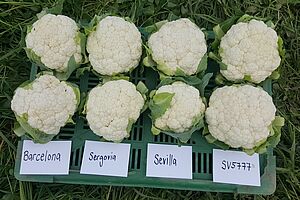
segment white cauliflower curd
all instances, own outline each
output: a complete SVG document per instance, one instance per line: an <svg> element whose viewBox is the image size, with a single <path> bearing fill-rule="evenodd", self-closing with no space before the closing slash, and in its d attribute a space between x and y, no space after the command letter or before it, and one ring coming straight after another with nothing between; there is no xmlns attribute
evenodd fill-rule
<svg viewBox="0 0 300 200"><path fill-rule="evenodd" d="M187 75L192 75L198 72L199 65L206 54L207 50L205 36L198 26L186 18L182 18L175 21L168 22L161 26L159 30L151 35L148 41L148 45L151 53L152 58L157 64L157 69L166 74L172 76L177 74L179 69L182 72Z"/></svg>
<svg viewBox="0 0 300 200"><path fill-rule="evenodd" d="M259 83L267 78L280 64L281 60L278 48L278 37L276 32L271 28L267 26L264 22L253 19L248 22L240 22L232 26L228 31L221 39L219 53L223 63L227 65L227 69L221 70L222 75L227 79L233 81L239 81L245 79L247 79L255 83Z"/></svg>
<svg viewBox="0 0 300 200"><path fill-rule="evenodd" d="M142 42L141 35L137 28L133 23L129 22L124 19L120 17L108 16L99 21L94 31L89 34L87 41L87 51L89 54L89 60L94 70L98 73L102 75L115 75L120 73L124 73L128 72L138 66L142 52Z"/></svg>
<svg viewBox="0 0 300 200"><path fill-rule="evenodd" d="M245 149L251 149L265 142L271 134L270 130L272 126L272 123L275 118L276 109L271 96L261 88L248 85L236 85L232 86L226 86L215 90L212 94L209 100L209 106L207 109L205 114L206 120L210 134L215 138L234 148L238 148L241 147Z"/></svg>
<svg viewBox="0 0 300 200"><path fill-rule="evenodd" d="M143 95L139 92L134 84L128 81L124 80L117 80L113 81L109 81L92 89L88 95L88 99L85 106L86 118L91 129L94 133L100 136L107 140L117 142L121 142L125 138L129 136L132 124L136 122L144 105L145 101Z"/></svg>
<svg viewBox="0 0 300 200"><path fill-rule="evenodd" d="M82 51L80 43L81 43L79 28L74 20L64 15L60 15L46 14L39 19L29 28L28 33L25 40L26 42L26 52L28 57L34 62L43 64L46 67L52 70L59 72L67 72L69 67L69 62L72 57L74 57L76 63L81 63L82 59L81 51Z"/></svg>
<svg viewBox="0 0 300 200"><path fill-rule="evenodd" d="M20 125L36 142L43 143L48 142L46 138L51 140L53 136L58 134L60 130L67 122L72 121L72 117L76 110L80 100L80 95L79 88L75 85L62 81L51 75L42 75L32 82L25 83L16 89L11 104L11 108L15 114Z"/></svg>
<svg viewBox="0 0 300 200"><path fill-rule="evenodd" d="M151 100L149 105L151 112L151 116L153 125L152 130L153 134L158 134L159 132L163 132L177 138L182 142L186 142L190 138L192 133L197 130L201 127L194 129L203 118L205 110L205 106L200 95L198 90L192 86L182 82L178 81L169 85L165 85L158 88L154 93Z"/></svg>

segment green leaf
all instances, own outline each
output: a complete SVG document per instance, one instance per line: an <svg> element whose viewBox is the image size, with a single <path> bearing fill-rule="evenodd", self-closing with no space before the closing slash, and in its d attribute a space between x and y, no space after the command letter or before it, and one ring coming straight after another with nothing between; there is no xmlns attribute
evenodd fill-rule
<svg viewBox="0 0 300 200"><path fill-rule="evenodd" d="M109 14L109 13L105 14L100 16L96 15L94 17L88 25L83 26L85 35L87 35L87 36L91 33L95 31L98 24L101 20L110 15Z"/></svg>
<svg viewBox="0 0 300 200"><path fill-rule="evenodd" d="M153 120L157 119L158 118L163 115L170 106L172 99L175 94L174 93L162 92L164 93L155 94L150 101L149 107L151 111L151 115Z"/></svg>
<svg viewBox="0 0 300 200"><path fill-rule="evenodd" d="M218 26L217 24L214 28L213 26L213 31L215 34L215 38L219 40L221 40L221 39L225 34L220 25L219 23Z"/></svg>
<svg viewBox="0 0 300 200"><path fill-rule="evenodd" d="M252 80L251 75L244 75L244 76L243 80L251 82Z"/></svg>
<svg viewBox="0 0 300 200"><path fill-rule="evenodd" d="M244 15L238 19L236 23L244 22L248 22L252 20L253 19L258 19L254 17L247 14Z"/></svg>
<svg viewBox="0 0 300 200"><path fill-rule="evenodd" d="M180 68L177 67L174 75L177 76L182 76L182 77L186 76L185 72ZM169 74L167 75L173 75L171 74L173 73Z"/></svg>
<svg viewBox="0 0 300 200"><path fill-rule="evenodd" d="M162 79L161 80L158 86L156 87L158 88L165 85L170 85L175 82L178 81L180 80L178 79L184 79L181 77L175 77L177 78L173 77L166 77Z"/></svg>
<svg viewBox="0 0 300 200"><path fill-rule="evenodd" d="M279 79L280 75L280 73L276 70L274 71L273 71L269 78L275 80Z"/></svg>
<svg viewBox="0 0 300 200"><path fill-rule="evenodd" d="M280 36L278 36L278 40L277 45L278 43L278 48L279 54L282 59L281 61L282 63L285 58L285 51L284 47L283 40Z"/></svg>
<svg viewBox="0 0 300 200"><path fill-rule="evenodd" d="M156 64L152 59L151 57L147 56L143 59L143 62L142 62L144 66L149 67L154 67Z"/></svg>
<svg viewBox="0 0 300 200"><path fill-rule="evenodd" d="M273 136L271 136L268 140L269 145L272 147L276 147L277 145L280 141L281 136L281 132L280 128L273 128L274 132Z"/></svg>
<svg viewBox="0 0 300 200"><path fill-rule="evenodd" d="M52 140L55 135L53 135L47 134L43 132L33 128L29 125L27 121L27 117L21 117L15 114L17 120L21 127L26 131L26 135L28 134L32 139L35 143L39 143L44 144Z"/></svg>
<svg viewBox="0 0 300 200"><path fill-rule="evenodd" d="M139 81L136 87L139 92L144 95L148 92L148 89L145 84L141 81Z"/></svg>
<svg viewBox="0 0 300 200"><path fill-rule="evenodd" d="M128 78L130 77L122 74L116 74L118 75L110 76L102 75L98 75L102 81L103 84L110 81L120 80L124 80L129 81L130 78Z"/></svg>
<svg viewBox="0 0 300 200"><path fill-rule="evenodd" d="M208 143L213 143L218 140L210 134L206 134L208 135L205 135L205 139L206 139Z"/></svg>
<svg viewBox="0 0 300 200"><path fill-rule="evenodd" d="M148 91L148 89L145 84L141 81L139 81L138 85L136 87L137 89L141 94L145 102L143 108L141 109L141 113L145 111L148 107L147 95L146 95Z"/></svg>
<svg viewBox="0 0 300 200"><path fill-rule="evenodd" d="M244 152L249 155L253 155L255 152L255 150L253 149L243 149Z"/></svg>
<svg viewBox="0 0 300 200"><path fill-rule="evenodd" d="M26 132L18 122L17 121L14 123L14 127L13 130L15 134L19 137L23 136L23 134L24 136Z"/></svg>
<svg viewBox="0 0 300 200"><path fill-rule="evenodd" d="M205 88L208 84L210 80L213 75L213 73L209 73L205 74L201 81L200 87L199 88L200 94L203 98L204 97L205 89Z"/></svg>
<svg viewBox="0 0 300 200"><path fill-rule="evenodd" d="M160 134L160 130L156 128L156 127L152 125L151 130L152 134L155 135L159 135Z"/></svg>
<svg viewBox="0 0 300 200"><path fill-rule="evenodd" d="M83 75L84 75L84 74L86 71L89 72L91 71L91 66L86 66L88 67L82 67L77 69L76 72L76 78L78 78Z"/></svg>
<svg viewBox="0 0 300 200"><path fill-rule="evenodd" d="M160 21L152 25L146 27L142 29L142 33L146 34L147 35L153 34L153 33L158 31L162 26L168 22L168 20L162 20L164 21Z"/></svg>
<svg viewBox="0 0 300 200"><path fill-rule="evenodd" d="M63 7L64 1L65 0L57 0L54 6L53 5L50 9L46 7L47 8L44 8L41 12L37 14L38 19L42 18L44 15L49 14L59 15L62 14Z"/></svg>
<svg viewBox="0 0 300 200"><path fill-rule="evenodd" d="M53 6L51 7L53 8L48 9L48 13L54 14L57 15L62 13L63 8L64 0L57 0L55 5Z"/></svg>
<svg viewBox="0 0 300 200"><path fill-rule="evenodd" d="M226 34L228 30L233 26L231 25L234 25L241 16L234 16L230 18L221 23L220 26L223 32Z"/></svg>
<svg viewBox="0 0 300 200"><path fill-rule="evenodd" d="M198 67L196 73L202 72L206 70L207 68L207 58L208 58L207 54L204 54L204 55L198 65Z"/></svg>
<svg viewBox="0 0 300 200"><path fill-rule="evenodd" d="M32 25L28 25L27 27L26 34L30 33L32 29Z"/></svg>
<svg viewBox="0 0 300 200"><path fill-rule="evenodd" d="M27 56L30 60L31 61L38 65L40 68L40 66L44 66L45 67L43 63L41 62L41 58L35 54L33 50L25 47L24 49L25 51Z"/></svg>
<svg viewBox="0 0 300 200"><path fill-rule="evenodd" d="M86 114L87 113L87 109L88 97L90 95L86 94L85 98L81 100L82 104L80 106L79 104L80 111L79 109L79 113ZM83 105L83 108L80 107ZM98 87L97 85L96 87Z"/></svg>
<svg viewBox="0 0 300 200"><path fill-rule="evenodd" d="M76 96L76 102L77 100L76 107L78 107L79 106L81 98L80 95L80 90L78 86L76 84L68 82L65 82L66 84L72 88Z"/></svg>
<svg viewBox="0 0 300 200"><path fill-rule="evenodd" d="M130 135L130 133L132 129L132 127L135 122L135 120L131 119L128 120L128 124L126 130L126 131L128 135L126 136L129 137Z"/></svg>
<svg viewBox="0 0 300 200"><path fill-rule="evenodd" d="M182 143L186 143L191 137L194 132L198 130L199 130L204 127L204 124L203 115L198 115L194 120L195 123L191 129L182 133L176 133L170 130L163 130L156 128L157 129L161 132L166 134L178 140Z"/></svg>
<svg viewBox="0 0 300 200"><path fill-rule="evenodd" d="M73 119L72 120L72 116L69 116L68 120L67 120L66 124L73 124L74 126L75 123Z"/></svg>
<svg viewBox="0 0 300 200"><path fill-rule="evenodd" d="M281 136L281 129L283 125L284 127L284 118L280 117L281 116L276 116L271 125L269 128L270 132L270 136L264 141L259 142L256 147L255 147L252 149L246 149L248 150L243 149L247 154L251 155L256 152L257 153L261 154L266 152L268 147L272 147L274 148L279 143Z"/></svg>
<svg viewBox="0 0 300 200"><path fill-rule="evenodd" d="M224 85L226 81L225 77L223 77L221 73L218 73L215 78L215 81L217 85Z"/></svg>
<svg viewBox="0 0 300 200"><path fill-rule="evenodd" d="M80 44L81 52L82 57L83 57L80 63L84 64L87 63L88 63L88 58L86 54L86 42L87 40L86 35L80 32L78 32L75 39L77 44Z"/></svg>
<svg viewBox="0 0 300 200"><path fill-rule="evenodd" d="M212 52L209 53L209 58L210 58L216 61L219 65L221 70L226 70L227 69L227 65L224 63L222 61L220 56Z"/></svg>
<svg viewBox="0 0 300 200"><path fill-rule="evenodd" d="M272 123L273 128L274 126L277 127L283 127L285 122L285 119L283 117L277 116L276 116L274 120L273 119Z"/></svg>
<svg viewBox="0 0 300 200"><path fill-rule="evenodd" d="M67 70L66 72L60 72L54 71L54 76L55 76L60 80L67 80L69 78L73 71L74 71L81 65L76 63L74 55L69 59L68 63Z"/></svg>
<svg viewBox="0 0 300 200"><path fill-rule="evenodd" d="M275 27L274 23L270 20L269 20L265 22L266 25L271 28L274 29Z"/></svg>
<svg viewBox="0 0 300 200"><path fill-rule="evenodd" d="M78 106L78 110L77 108L79 114L83 113L84 115L85 113L82 112L85 110L85 105L87 101L87 93L83 92L82 92L80 96L80 102Z"/></svg>
<svg viewBox="0 0 300 200"><path fill-rule="evenodd" d="M260 85L262 84L263 89L271 96L272 96L272 80L269 78L267 78L267 79L263 81Z"/></svg>
<svg viewBox="0 0 300 200"><path fill-rule="evenodd" d="M175 72L170 68L163 62L157 62L157 69L167 75L172 76L176 74L177 73L179 77L180 75L178 74L182 74L182 69L181 72L177 70L179 69L178 67L176 70L176 72ZM184 72L183 73L184 75Z"/></svg>
<svg viewBox="0 0 300 200"><path fill-rule="evenodd" d="M32 87L33 81L29 80L26 81L22 83L22 84L17 87L20 88L24 88L22 89L28 90L32 89Z"/></svg>

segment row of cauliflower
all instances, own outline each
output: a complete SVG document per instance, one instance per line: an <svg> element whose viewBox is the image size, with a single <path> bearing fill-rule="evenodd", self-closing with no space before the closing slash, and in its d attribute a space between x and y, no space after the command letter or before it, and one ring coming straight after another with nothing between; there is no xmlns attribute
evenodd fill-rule
<svg viewBox="0 0 300 200"><path fill-rule="evenodd" d="M138 66L141 58L143 45L141 34L135 24L120 17L112 16L101 17L97 16L90 23L84 27L84 33L80 32L80 28L69 16L46 14L28 28L28 33L26 37L26 51L29 58L36 63L59 74L63 74L74 71L81 64L89 61L94 71L102 75L112 76L130 71ZM221 73L229 81L240 81L244 79L255 83L259 83L267 78L280 64L280 45L281 39L272 28L262 21L253 19L246 22L240 22L234 25L224 34L219 26L216 32L216 38L221 37L218 50L219 55L215 55L211 52L211 57L215 57L221 64ZM188 19L184 18L173 21L162 21L145 30L151 34L145 45L147 55L144 59L144 64L153 67L167 76L188 75L194 75L202 70L207 61L207 48L205 35L199 27ZM85 55L86 49L89 57ZM87 42L85 38L87 34Z"/></svg>
<svg viewBox="0 0 300 200"><path fill-rule="evenodd" d="M94 133L109 141L120 142L125 138L129 136L132 126L143 111L149 108L152 125L151 132L156 135L162 132L176 138L181 142L187 142L195 131L204 128L204 135L209 142L218 142L234 148L242 148L250 154L257 152L264 152L270 143L276 144L280 137L280 128L284 122L282 118L275 116L276 112L271 96L260 87L247 84L236 84L215 89L209 99L209 106L197 86L192 86L187 83L184 78L179 81L176 77L189 77L198 74L206 69L207 61L207 48L205 35L200 28L188 19L179 19L171 22L163 21L143 30L151 34L144 46L147 55L143 60L144 65L152 67L165 77L174 77L162 82L156 89L150 92L141 81L137 86L126 80L116 80L104 81L90 91L84 105L84 113L91 129ZM15 92L11 106L16 116L18 123L15 127L15 133L19 135L26 134L38 143L46 143L59 133L61 127L70 122L80 103L80 90L76 85L60 79L67 79L70 74L83 63L89 61L92 68L98 75L113 76L130 72L139 65L142 53L143 44L140 32L134 24L122 18L113 16L95 17L89 25L84 28L85 33L80 32L80 29L73 20L65 16L59 15L45 14L38 19L28 30L26 38L26 52L29 58L43 69L52 70L52 74L45 73L40 75L33 81L22 84ZM211 53L221 67L220 73L228 80L233 82L245 80L255 83L259 83L275 72L281 61L280 54L280 38L273 29L263 22L253 19L246 22L238 22L225 32L220 32L221 26L215 36L220 38L217 54ZM85 53L85 45L88 55Z"/></svg>

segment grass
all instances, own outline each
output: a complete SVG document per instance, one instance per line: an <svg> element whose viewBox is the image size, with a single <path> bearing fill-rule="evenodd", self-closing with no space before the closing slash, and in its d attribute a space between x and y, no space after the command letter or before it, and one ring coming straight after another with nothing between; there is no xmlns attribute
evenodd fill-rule
<svg viewBox="0 0 300 200"><path fill-rule="evenodd" d="M30 64L23 49L24 43L21 39L24 35L25 27L33 21L35 16L44 7L50 7L55 4L55 0L35 0L31 1L27 0L14 1L6 0L0 2L0 139L0 198L5 199L110 199L223 199L268 199L272 200L283 199L300 199L300 161L300 106L300 1L290 0L230 0L147 0L104 0L100 1L86 0L66 0L63 13L76 20L92 18L96 14L110 13L129 17L138 25L148 25L168 17L179 16L192 18L200 26L210 29L216 24L231 16L246 13L261 17L269 17L275 22L277 32L283 37L287 55L281 70L281 77L274 85L274 100L280 114L286 118L286 124L283 130L281 141L275 151L277 158L277 189L274 195L266 196L259 196L185 191L118 187L107 187L72 185L50 184L18 182L13 175L14 160L16 152L16 146L18 139L12 132L14 117L10 109L10 102L14 89L29 76Z"/></svg>

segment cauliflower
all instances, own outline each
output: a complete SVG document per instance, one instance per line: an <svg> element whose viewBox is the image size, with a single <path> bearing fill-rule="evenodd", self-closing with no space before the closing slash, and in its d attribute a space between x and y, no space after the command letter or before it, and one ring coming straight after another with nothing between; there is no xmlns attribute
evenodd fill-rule
<svg viewBox="0 0 300 200"><path fill-rule="evenodd" d="M80 99L80 95L79 88L75 85L62 81L61 82L55 77L51 75L43 75L31 82L26 82L16 89L16 90L11 103L11 108L15 114L16 118L22 129L30 135L35 142L41 143L45 143L51 140L56 135L59 133L61 127L65 125L68 122L72 122L72 117L78 106Z"/></svg>
<svg viewBox="0 0 300 200"><path fill-rule="evenodd" d="M152 130L153 134L159 134L159 132L163 132L172 136L178 139L182 142L187 142L190 138L192 133L196 130L200 129L203 125L203 118L205 110L205 106L199 93L197 89L180 81L176 81L170 85L166 85L159 87L157 91L153 91L151 94L151 99L149 107L151 111L152 125Z"/></svg>
<svg viewBox="0 0 300 200"><path fill-rule="evenodd" d="M133 83L125 80L115 80L113 81L109 81L92 89L88 95L88 99L85 106L86 118L92 131L96 134L100 136L107 140L117 142L121 142L125 138L129 136L131 130L132 124L136 122L144 106L145 102L145 95L141 94L138 90L139 84L137 88Z"/></svg>
<svg viewBox="0 0 300 200"><path fill-rule="evenodd" d="M141 35L137 28L134 24L127 21L122 18L113 16L108 16L103 19L99 21L94 31L89 34L87 41L87 50L89 54L89 59L92 66L94 70L98 73L102 75L115 75L120 73L124 73L128 72L138 66L139 62L142 52L142 42Z"/></svg>
<svg viewBox="0 0 300 200"><path fill-rule="evenodd" d="M223 142L233 148L253 149L265 143L268 137L274 134L272 127L272 123L277 120L283 120L275 117L276 108L272 101L272 97L265 91L261 88L248 85L234 85L232 86L226 86L215 90L212 94L209 101L209 106L206 111L205 115L208 126L208 129L211 135L218 140Z"/></svg>
<svg viewBox="0 0 300 200"><path fill-rule="evenodd" d="M29 58L34 62L62 74L66 76L60 79L66 80L73 70L78 67L82 60L82 56L81 53L85 51L81 47L81 43L84 42L83 34L79 33L79 28L74 20L64 15L60 15L46 14L39 19L29 28L28 33L25 40L26 42L26 52Z"/></svg>
<svg viewBox="0 0 300 200"><path fill-rule="evenodd" d="M232 26L222 38L220 42L219 53L222 62L226 66L223 70L221 67L221 74L227 79L231 81L240 81L244 79L256 83L260 83L272 74L273 71L277 69L281 62L280 51L280 47L279 45L281 38L278 37L276 32L272 28L267 26L263 21L253 19L246 22L240 22Z"/></svg>
<svg viewBox="0 0 300 200"><path fill-rule="evenodd" d="M184 75L192 75L204 70L206 68L207 60L206 51L207 53L207 48L204 34L197 25L192 22L189 19L184 18L174 21L168 22L161 26L159 30L151 35L148 41L149 51L151 55L154 62L156 61L157 69L167 75L173 76Z"/></svg>

